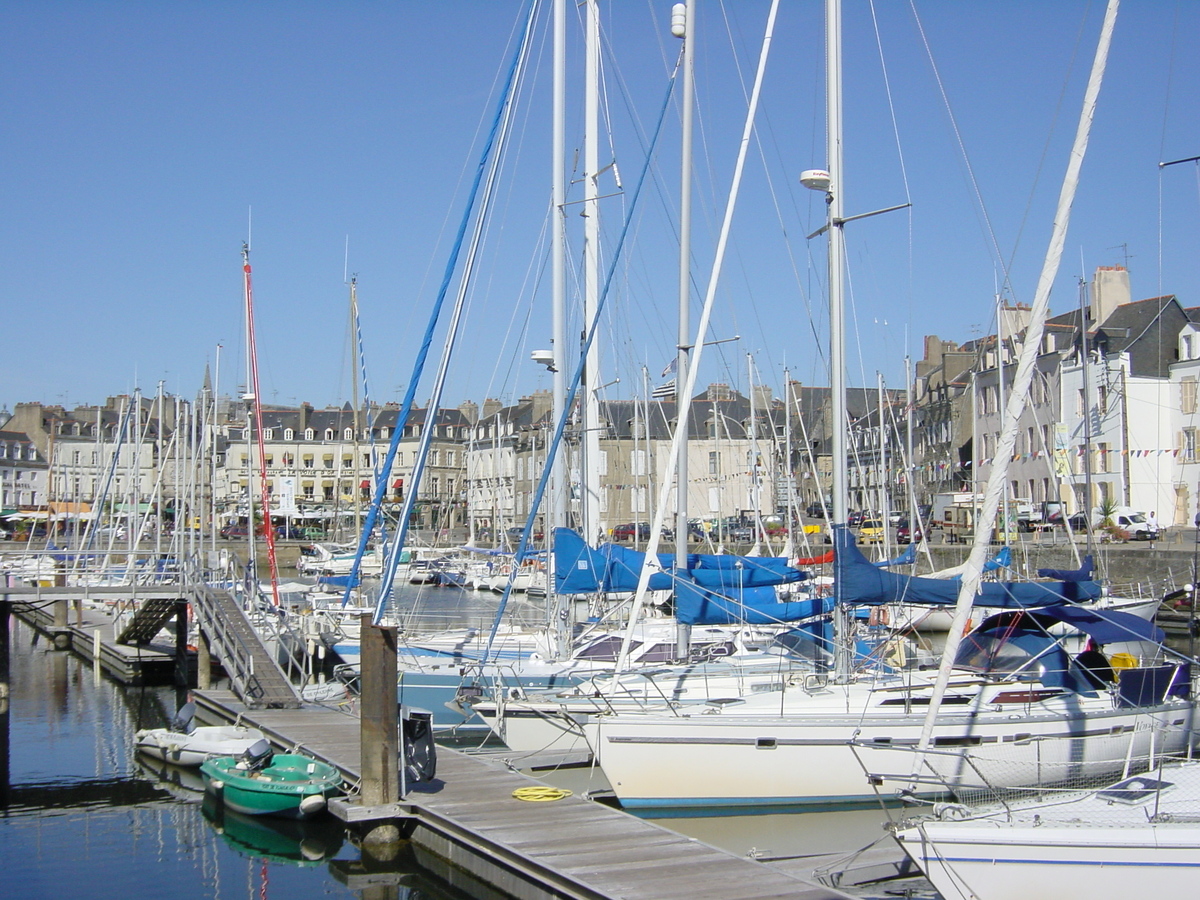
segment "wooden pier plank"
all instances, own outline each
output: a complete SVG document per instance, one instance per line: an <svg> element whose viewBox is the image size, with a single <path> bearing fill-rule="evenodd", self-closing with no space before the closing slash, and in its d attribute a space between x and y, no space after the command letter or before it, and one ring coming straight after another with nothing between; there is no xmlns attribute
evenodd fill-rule
<svg viewBox="0 0 1200 900"><path fill-rule="evenodd" d="M404 799L424 826L450 838L465 838L484 862L494 866L497 859L535 879L541 873L542 887L528 896L616 898L623 900L766 900L828 900L850 896L729 853L614 809L574 796L550 803L524 802L511 796L517 788L542 784L491 759L478 758L439 745L437 780L410 792ZM237 719L265 730L280 746L292 747L336 765L351 784L359 779L358 719L328 708L309 706L299 710L248 709L228 692L205 691L195 693L203 717L224 720Z"/></svg>

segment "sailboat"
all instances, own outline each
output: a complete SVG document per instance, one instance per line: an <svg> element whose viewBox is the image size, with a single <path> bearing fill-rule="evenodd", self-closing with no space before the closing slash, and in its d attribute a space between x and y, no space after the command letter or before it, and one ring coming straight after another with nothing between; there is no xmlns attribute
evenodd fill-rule
<svg viewBox="0 0 1200 900"><path fill-rule="evenodd" d="M1020 900L1040 896L1186 896L1194 890L1200 862L1200 762L1175 760L1094 790L1068 791L974 809L957 804L938 805L932 815L902 822L892 828L894 837L946 900Z"/></svg>
<svg viewBox="0 0 1200 900"><path fill-rule="evenodd" d="M1080 609L1076 604L1099 593L1087 570L1049 573L1045 582L979 586L978 575L987 547L979 541L963 586L889 573L871 565L858 553L845 523L845 437L835 427L833 513L838 642L835 670L795 679L778 692L745 697L699 709L593 715L584 725L589 745L621 803L629 808L690 813L770 812L785 809L876 802L880 778L867 779L865 769L888 771L869 757L887 747L931 745L946 754L937 757L941 782L957 790L985 780L1010 785L1031 784L1046 776L1071 777L1082 769L1094 774L1119 773L1130 759L1190 748L1195 714L1189 664L1173 660L1162 644L1162 632L1136 615ZM881 602L891 592L895 601L925 594L927 601L962 604L964 594L977 604L1016 607L985 620L955 651L951 648L936 681L929 673L902 668L860 679L850 668L849 609L860 601ZM830 254L831 380L836 422L844 423L844 373L841 346L842 215L840 201L840 2L827 0L830 171L807 171L801 179L828 193ZM1098 649L1108 644L1130 654L1136 665L1119 676ZM1061 239L1066 219L1060 215L1051 248ZM1077 143L1067 183L1083 156ZM1041 343L1032 331L1026 343L1031 355ZM1157 684L1162 690L1135 690L1137 682Z"/></svg>

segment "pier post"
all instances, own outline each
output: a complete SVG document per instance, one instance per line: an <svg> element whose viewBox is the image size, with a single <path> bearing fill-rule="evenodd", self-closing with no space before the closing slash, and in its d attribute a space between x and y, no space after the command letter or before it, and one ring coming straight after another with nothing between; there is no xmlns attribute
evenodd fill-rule
<svg viewBox="0 0 1200 900"><path fill-rule="evenodd" d="M68 649L70 645L70 635L67 630L69 622L69 614L68 599L64 596L59 596L52 602L53 608L53 624L54 628L53 641L56 648L62 650ZM61 572L56 572L53 579L54 587L66 587L66 575Z"/></svg>
<svg viewBox="0 0 1200 900"><path fill-rule="evenodd" d="M185 598L181 597L175 600L175 683L177 687L184 688L188 687L189 681L189 671L187 651L187 602Z"/></svg>
<svg viewBox="0 0 1200 900"><path fill-rule="evenodd" d="M393 627L375 626L370 615L362 615L360 628L361 654L360 736L361 772L360 803L367 807L396 803L399 799L397 664L397 630ZM364 836L363 843L375 856L384 855L400 840L399 830L392 824L380 824Z"/></svg>
<svg viewBox="0 0 1200 900"><path fill-rule="evenodd" d="M211 646L209 634L201 627L198 631L197 656L197 687L202 690L210 690L212 685Z"/></svg>
<svg viewBox="0 0 1200 900"><path fill-rule="evenodd" d="M10 795L10 723L9 708L10 686L10 625L11 603L5 594L0 600L0 810L5 810L9 807Z"/></svg>
<svg viewBox="0 0 1200 900"><path fill-rule="evenodd" d="M363 615L361 627L361 703L360 732L361 754L361 802L368 807L397 802L399 798L398 780L397 629L372 625L371 615Z"/></svg>

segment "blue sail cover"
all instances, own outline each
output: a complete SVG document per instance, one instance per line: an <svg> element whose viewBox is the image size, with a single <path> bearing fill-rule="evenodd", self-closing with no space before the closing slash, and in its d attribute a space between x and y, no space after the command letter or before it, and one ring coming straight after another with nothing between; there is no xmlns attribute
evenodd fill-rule
<svg viewBox="0 0 1200 900"><path fill-rule="evenodd" d="M915 564L917 560L917 543L909 543L905 551L898 557L892 559L874 563L875 567L886 568L894 566L909 565Z"/></svg>
<svg viewBox="0 0 1200 900"><path fill-rule="evenodd" d="M846 525L834 525L835 569L839 595L844 603L859 605L880 605L892 602L901 602L933 606L950 606L956 604L960 585L957 580L931 579L891 572L877 567L865 558L854 542ZM983 582L973 602L976 607L1017 608L1040 607L1098 599L1101 595L1100 585L1090 580L1074 581L1020 582Z"/></svg>
<svg viewBox="0 0 1200 900"><path fill-rule="evenodd" d="M688 554L686 572L677 573L673 554L659 554L658 561L665 571L652 573L649 583L650 590L675 590L676 617L685 624L769 624L803 619L827 610L822 600L779 602L775 590L777 586L802 580L807 577L805 573L788 565L786 558L698 554ZM615 544L606 544L593 550L574 530L560 528L555 531L555 582L558 593L627 592L635 590L646 554Z"/></svg>
<svg viewBox="0 0 1200 900"><path fill-rule="evenodd" d="M1165 632L1153 623L1134 614L1116 610L1087 609L1076 607L1061 606L1037 611L1034 616L1069 625L1086 634L1100 644L1133 641L1149 641L1161 644L1165 639Z"/></svg>
<svg viewBox="0 0 1200 900"><path fill-rule="evenodd" d="M1062 570L1047 568L1038 569L1038 577L1057 579L1065 581L1080 581L1091 580L1094 568L1094 557L1089 554L1084 557L1081 568L1077 570Z"/></svg>
<svg viewBox="0 0 1200 900"><path fill-rule="evenodd" d="M609 593L635 591L645 555L614 544L605 544L598 548L591 548L576 531L566 528L556 528L554 533L555 591L561 594ZM669 590L673 584L671 572L655 572L650 579L649 590ZM669 570L673 568L673 557L664 554L659 556L660 565Z"/></svg>
<svg viewBox="0 0 1200 900"><path fill-rule="evenodd" d="M555 592L559 594L580 594L601 592L607 571L607 557L600 551L589 547L579 534L569 528L555 528L554 535Z"/></svg>
<svg viewBox="0 0 1200 900"><path fill-rule="evenodd" d="M601 545L599 550L608 557L607 579L605 590L615 592L629 592L636 591L640 575L646 554L612 543ZM673 586L674 555L669 554L658 554L658 563L665 571L652 573L648 585L648 590L670 590Z"/></svg>
<svg viewBox="0 0 1200 900"><path fill-rule="evenodd" d="M831 611L834 598L816 598L800 601L779 601L774 586L741 588L717 592L680 578L675 588L675 614L678 621L690 625L710 625L749 624L766 625L798 621Z"/></svg>

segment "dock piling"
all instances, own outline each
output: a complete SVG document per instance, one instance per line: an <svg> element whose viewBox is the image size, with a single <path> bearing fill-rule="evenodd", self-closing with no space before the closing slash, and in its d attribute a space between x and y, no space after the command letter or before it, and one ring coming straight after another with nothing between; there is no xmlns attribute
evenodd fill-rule
<svg viewBox="0 0 1200 900"><path fill-rule="evenodd" d="M399 799L397 672L397 630L393 627L375 626L370 615L362 615L360 628L361 640L360 748L361 760L360 804L364 807L383 807L396 804ZM385 860L395 855L401 832L391 820L385 819L375 823L363 837L363 846L376 858Z"/></svg>

